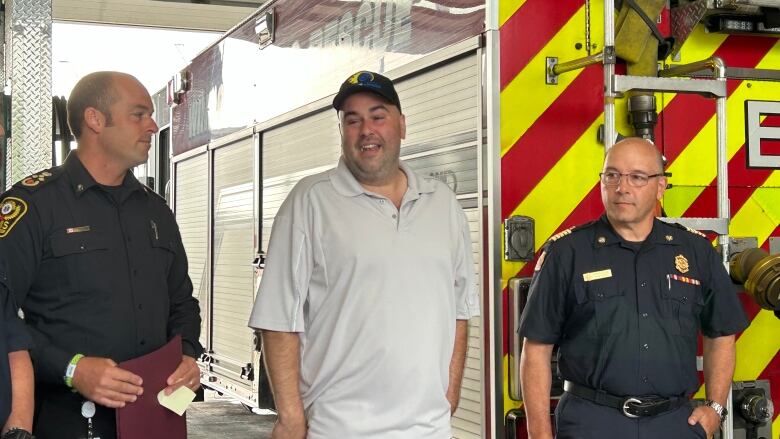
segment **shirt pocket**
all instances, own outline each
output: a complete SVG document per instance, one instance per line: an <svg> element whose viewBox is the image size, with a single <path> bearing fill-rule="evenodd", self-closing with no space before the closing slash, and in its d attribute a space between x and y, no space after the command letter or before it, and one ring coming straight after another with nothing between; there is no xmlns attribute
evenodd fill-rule
<svg viewBox="0 0 780 439"><path fill-rule="evenodd" d="M670 325L666 325L673 334L680 334L686 336L696 337L698 329L698 324L699 316L704 304L700 285L680 281L667 278L662 281L661 290L664 303L665 320L669 321Z"/></svg>
<svg viewBox="0 0 780 439"><path fill-rule="evenodd" d="M176 245L174 239L175 233L167 227L154 220L150 220L149 225L149 238L153 256L155 267L161 271L163 275L167 277L167 275L173 263L176 252Z"/></svg>
<svg viewBox="0 0 780 439"><path fill-rule="evenodd" d="M576 288L577 301L581 312L592 321L582 323L595 330L597 336L607 336L611 334L620 333L626 330L625 297L624 293L619 287L617 280L612 277L585 282L580 288Z"/></svg>
<svg viewBox="0 0 780 439"><path fill-rule="evenodd" d="M56 272L66 285L70 285L73 292L84 294L91 291L104 289L110 281L106 279L105 274L110 272L103 266L112 262L108 256L110 245L109 237L101 230L92 229L87 231L72 233L62 231L51 236L50 240L53 265L57 268ZM106 285L101 285L101 280L107 280Z"/></svg>

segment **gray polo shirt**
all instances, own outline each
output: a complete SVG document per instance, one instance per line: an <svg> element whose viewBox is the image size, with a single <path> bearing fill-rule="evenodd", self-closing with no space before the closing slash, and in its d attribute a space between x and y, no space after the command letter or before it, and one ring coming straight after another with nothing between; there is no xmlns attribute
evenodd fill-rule
<svg viewBox="0 0 780 439"><path fill-rule="evenodd" d="M353 177L342 160L335 169L302 179L293 189L276 216L269 246L267 262L249 323L252 328L301 333L301 390L309 426L309 438L450 438L450 407L446 397L449 365L453 350L456 319L468 319L479 314L469 229L465 214L449 188L435 179L421 177L401 162L409 184L399 209L388 199L365 190Z"/></svg>

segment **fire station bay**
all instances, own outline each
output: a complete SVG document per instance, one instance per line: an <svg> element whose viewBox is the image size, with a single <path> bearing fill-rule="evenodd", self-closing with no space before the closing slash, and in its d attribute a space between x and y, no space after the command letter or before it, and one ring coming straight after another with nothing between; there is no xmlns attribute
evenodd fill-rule
<svg viewBox="0 0 780 439"><path fill-rule="evenodd" d="M780 0L92 0L6 0L2 9L4 87L0 173L6 192L0 202L0 301L20 310L2 313L28 336L0 334L0 378L0 413L4 437L59 437L73 424L78 438L114 435L121 438L362 438L712 437L727 439L780 439L780 420L774 408L780 392ZM80 94L52 95L59 76L57 22L108 27L212 32L212 40L146 83L156 44L138 45L138 56L129 50L89 51L90 41L73 43L100 68L69 74L73 83L93 70L120 70L134 77L108 75L108 86L93 82ZM82 380L95 357L111 357L111 368L153 367L139 400L117 410ZM106 163L127 163L134 123L116 115L128 80L140 90L145 147L114 184L100 180L93 156ZM37 401L19 417L25 385L13 353L28 351ZM141 304L136 288L159 273L171 297ZM113 240L141 221L151 259L138 258L136 240ZM371 169L379 157L402 186L396 200ZM103 346L102 336L115 331L130 335L131 346ZM291 406L299 413L296 436L285 436L285 415ZM93 287L110 266L113 274L108 300ZM85 201L100 198L117 214L104 219ZM131 213L133 200L146 200L149 212ZM129 305L114 322L101 311ZM147 355L173 355L173 365L146 359ZM625 234L641 224L648 227L639 240ZM441 295L432 287L441 278L452 281ZM69 325L63 310L82 309ZM140 334L152 333L162 327L159 344ZM163 393L182 387L173 404ZM107 61L135 56L140 61L122 64ZM53 436L49 419L62 420Z"/></svg>

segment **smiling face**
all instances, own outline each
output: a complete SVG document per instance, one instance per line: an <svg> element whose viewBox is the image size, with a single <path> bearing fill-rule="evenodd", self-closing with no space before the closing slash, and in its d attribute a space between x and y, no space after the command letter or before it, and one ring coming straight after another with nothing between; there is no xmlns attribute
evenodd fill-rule
<svg viewBox="0 0 780 439"><path fill-rule="evenodd" d="M153 111L153 105L150 97L143 85L134 78L128 75L116 75L113 80L113 86L117 99L109 108L109 114L104 116L105 123L99 135L100 142L103 147L103 151L109 159L127 169L146 162L151 144L152 135L157 132L158 128L152 117Z"/></svg>
<svg viewBox="0 0 780 439"><path fill-rule="evenodd" d="M601 182L601 194L607 217L615 229L644 229L651 230L654 216L654 209L656 204L662 197L667 184L666 178L662 176L650 178L645 186L635 187L628 184L628 176L623 176L617 185L608 186ZM663 173L661 165L660 153L655 146L645 140L634 138L629 138L615 144L609 151L605 159L603 172L615 172L623 174L635 173L647 176Z"/></svg>
<svg viewBox="0 0 780 439"><path fill-rule="evenodd" d="M388 184L396 176L399 169L400 143L406 132L405 119L396 106L389 103L374 93L356 93L347 98L339 111L340 129L343 156L346 166L361 184L373 186Z"/></svg>

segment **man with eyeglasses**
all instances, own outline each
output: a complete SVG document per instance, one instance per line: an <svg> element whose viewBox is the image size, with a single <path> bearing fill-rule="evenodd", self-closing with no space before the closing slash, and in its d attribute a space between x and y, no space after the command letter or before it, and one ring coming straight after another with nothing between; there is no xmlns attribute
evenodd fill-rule
<svg viewBox="0 0 780 439"><path fill-rule="evenodd" d="M704 235L678 225L661 222L653 216L667 186L662 157L656 146L643 139L630 138L618 143L607 153L600 178L602 199L606 212L599 220L560 233L549 240L536 266L529 299L521 317L520 334L524 339L520 375L530 438L553 438L549 419L552 349L559 345L558 364L565 391L555 410L557 438L711 438L726 415L724 407L730 390L735 361L735 335L749 324L719 255ZM707 401L694 408L690 398L699 387L696 356L699 327L703 336L704 377Z"/></svg>

